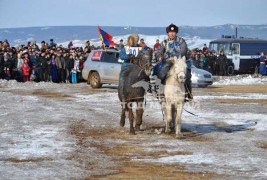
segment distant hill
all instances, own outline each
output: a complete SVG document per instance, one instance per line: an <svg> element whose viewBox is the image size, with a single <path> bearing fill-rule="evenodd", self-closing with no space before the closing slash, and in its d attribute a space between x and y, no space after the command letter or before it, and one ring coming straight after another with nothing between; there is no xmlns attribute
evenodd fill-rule
<svg viewBox="0 0 267 180"><path fill-rule="evenodd" d="M64 42L72 40L86 40L99 41L99 37L97 29L97 26L52 26L50 27L37 27L15 28L0 28L0 40L8 39L11 45L21 44L25 44L29 41L35 40L39 43L43 40L48 42L51 37L57 42ZM201 39L214 39L219 38L223 35L235 35L235 28L238 27L238 36L256 38L267 39L267 24L263 25L241 25L227 24L225 25L204 27L184 26L179 26L179 36L184 37L188 39L192 38L197 37ZM114 36L123 36L135 33L152 36L166 35L165 27L118 27L102 26L100 27L109 33Z"/></svg>

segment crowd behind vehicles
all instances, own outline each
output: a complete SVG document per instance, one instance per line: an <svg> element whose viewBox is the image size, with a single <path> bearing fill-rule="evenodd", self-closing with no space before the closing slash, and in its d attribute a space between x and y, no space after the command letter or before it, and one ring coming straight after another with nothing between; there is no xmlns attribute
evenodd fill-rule
<svg viewBox="0 0 267 180"><path fill-rule="evenodd" d="M34 81L36 82L43 81L47 82L48 81L58 83L76 83L82 80L82 71L84 63L92 50L101 48L90 45L90 41L86 41L84 48L80 47L74 47L71 40L69 43L67 48L65 48L61 45L56 44L52 38L49 44L42 40L40 48L37 44L36 41L30 42L26 45L22 45L14 47L11 47L8 40L0 41L0 78L8 80L15 79L20 82ZM209 71L213 75L229 75L228 67L233 63L228 59L222 50L217 55L217 51L210 51L205 43L202 49L197 48L189 51L188 56L189 59L195 67ZM266 56L262 51L260 59L260 72L263 76L267 74L266 67ZM158 49L159 49L161 45L158 38L153 48L155 54ZM124 45L121 39L116 48L120 50ZM142 47L146 46L144 39L140 39L139 46Z"/></svg>

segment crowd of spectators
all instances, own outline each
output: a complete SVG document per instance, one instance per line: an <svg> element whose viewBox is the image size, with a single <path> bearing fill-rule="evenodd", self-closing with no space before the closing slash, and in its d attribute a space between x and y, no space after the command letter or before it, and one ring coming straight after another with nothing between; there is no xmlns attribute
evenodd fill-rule
<svg viewBox="0 0 267 180"><path fill-rule="evenodd" d="M90 41L87 41L84 48L80 47L74 47L71 41L66 49L61 45L56 44L53 39L50 39L50 43L46 43L45 41L42 41L40 47L37 45L36 41L28 42L27 45L22 45L14 47L11 47L8 40L0 41L0 78L8 80L15 79L20 82L34 81L38 82L40 81L60 83L74 83L82 80L81 76L81 72L83 68L83 63L87 58L89 54L94 47L90 45Z"/></svg>
<svg viewBox="0 0 267 180"><path fill-rule="evenodd" d="M204 46L202 49L197 48L190 51L189 53L189 57L192 61L194 66L198 68L203 69L208 71L214 75L219 75L221 76L228 75L228 73L227 69L232 62L229 60L227 58L224 52L225 51L220 51L218 55L216 51L209 51L209 50L205 43Z"/></svg>

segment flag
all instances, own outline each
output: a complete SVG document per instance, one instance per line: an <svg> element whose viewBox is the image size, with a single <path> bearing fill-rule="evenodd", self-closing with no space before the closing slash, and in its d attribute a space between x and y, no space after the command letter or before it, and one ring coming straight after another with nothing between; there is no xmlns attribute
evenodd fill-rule
<svg viewBox="0 0 267 180"><path fill-rule="evenodd" d="M103 30L98 26L98 31L100 36L100 40L101 39L104 46L116 46L117 44L113 42L113 37L109 34ZM104 48L105 50L105 47Z"/></svg>

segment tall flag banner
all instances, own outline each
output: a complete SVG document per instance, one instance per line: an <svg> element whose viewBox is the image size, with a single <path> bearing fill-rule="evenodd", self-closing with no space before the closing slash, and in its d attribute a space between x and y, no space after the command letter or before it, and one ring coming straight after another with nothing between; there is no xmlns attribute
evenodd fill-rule
<svg viewBox="0 0 267 180"><path fill-rule="evenodd" d="M100 28L100 26L98 26L98 30L100 38L104 47L104 50L106 50L106 46L116 46L117 44L113 42L113 36L112 36Z"/></svg>

